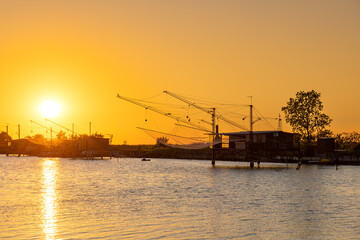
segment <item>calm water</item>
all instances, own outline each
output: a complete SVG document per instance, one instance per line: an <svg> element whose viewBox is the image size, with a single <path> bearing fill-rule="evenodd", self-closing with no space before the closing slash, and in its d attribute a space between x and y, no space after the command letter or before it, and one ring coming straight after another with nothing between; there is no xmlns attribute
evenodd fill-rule
<svg viewBox="0 0 360 240"><path fill-rule="evenodd" d="M197 161L154 159L149 162L143 162L138 159L119 159L91 161L63 159L0 157L0 238L19 239L360 239L360 167L352 166L341 166L337 172L333 166L303 166L300 171L295 170L296 165L275 165L263 164L261 169L250 170L247 165L239 163L218 162L215 168L211 167L210 161Z"/></svg>

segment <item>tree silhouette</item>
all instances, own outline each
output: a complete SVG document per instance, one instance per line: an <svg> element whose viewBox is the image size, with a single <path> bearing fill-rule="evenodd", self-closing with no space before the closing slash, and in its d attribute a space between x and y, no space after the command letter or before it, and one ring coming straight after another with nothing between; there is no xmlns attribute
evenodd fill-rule
<svg viewBox="0 0 360 240"><path fill-rule="evenodd" d="M58 140L66 140L67 139L66 132L60 130L56 136Z"/></svg>
<svg viewBox="0 0 360 240"><path fill-rule="evenodd" d="M27 136L26 139L27 139L34 143L41 144L45 144L46 142L46 140L43 134L37 134L35 135L31 137L32 136Z"/></svg>
<svg viewBox="0 0 360 240"><path fill-rule="evenodd" d="M163 136L164 137L160 137L156 139L156 145L161 146L166 146L167 142L168 144L169 139L167 137Z"/></svg>
<svg viewBox="0 0 360 240"><path fill-rule="evenodd" d="M308 92L302 91L297 92L295 98L290 98L285 107L282 107L282 110L285 114L285 120L292 126L293 132L301 135L301 139L307 143L311 143L317 137L326 137L331 135L333 133L327 128L333 120L329 116L321 112L323 109L323 105L320 99L321 94L313 90Z"/></svg>
<svg viewBox="0 0 360 240"><path fill-rule="evenodd" d="M339 134L336 134L335 138L336 142L335 140L338 149L350 151L354 150L360 146L360 133L353 131L355 132L348 133L344 132Z"/></svg>

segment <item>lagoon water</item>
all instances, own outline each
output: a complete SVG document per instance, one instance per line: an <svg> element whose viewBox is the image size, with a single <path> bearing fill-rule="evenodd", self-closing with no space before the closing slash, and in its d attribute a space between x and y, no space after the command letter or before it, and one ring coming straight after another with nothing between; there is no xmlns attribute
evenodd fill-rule
<svg viewBox="0 0 360 240"><path fill-rule="evenodd" d="M219 162L212 168L210 161L199 161L160 159L144 162L140 159L80 160L25 157L20 158L1 156L0 161L0 239L242 239L360 239L360 166L340 166L338 171L332 166L303 166L298 172L295 165L262 164L261 168L251 170L246 163Z"/></svg>

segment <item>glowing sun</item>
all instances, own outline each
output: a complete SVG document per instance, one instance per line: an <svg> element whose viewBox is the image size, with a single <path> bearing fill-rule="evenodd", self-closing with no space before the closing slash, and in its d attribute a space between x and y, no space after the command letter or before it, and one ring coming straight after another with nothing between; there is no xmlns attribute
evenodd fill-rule
<svg viewBox="0 0 360 240"><path fill-rule="evenodd" d="M42 102L39 107L39 110L43 117L48 118L52 118L56 117L60 114L61 110L61 107L59 103L53 100L47 100L43 102Z"/></svg>

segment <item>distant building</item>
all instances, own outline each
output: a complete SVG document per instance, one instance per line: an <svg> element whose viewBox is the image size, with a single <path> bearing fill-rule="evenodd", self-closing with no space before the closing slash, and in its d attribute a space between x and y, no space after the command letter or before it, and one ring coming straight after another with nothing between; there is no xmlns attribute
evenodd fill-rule
<svg viewBox="0 0 360 240"><path fill-rule="evenodd" d="M297 146L296 145L296 136L297 134L280 131L253 131L253 140L252 149L256 151L276 151L295 150ZM229 148L243 150L248 150L250 147L250 132L246 131L247 132L242 132L222 133L221 135L229 137Z"/></svg>
<svg viewBox="0 0 360 240"><path fill-rule="evenodd" d="M24 154L32 156L36 156L46 148L44 145L38 144L33 142L28 139L18 139L16 140L11 140L11 142L10 142L7 154Z"/></svg>
<svg viewBox="0 0 360 240"><path fill-rule="evenodd" d="M4 154L8 152L10 148L11 142L12 141L7 142L9 141L0 141L0 154Z"/></svg>
<svg viewBox="0 0 360 240"><path fill-rule="evenodd" d="M103 157L110 156L110 152L109 139L107 138L98 137L90 136L92 137L85 136L87 137L82 137L78 138L65 140L57 147L57 151L61 157L66 157Z"/></svg>

